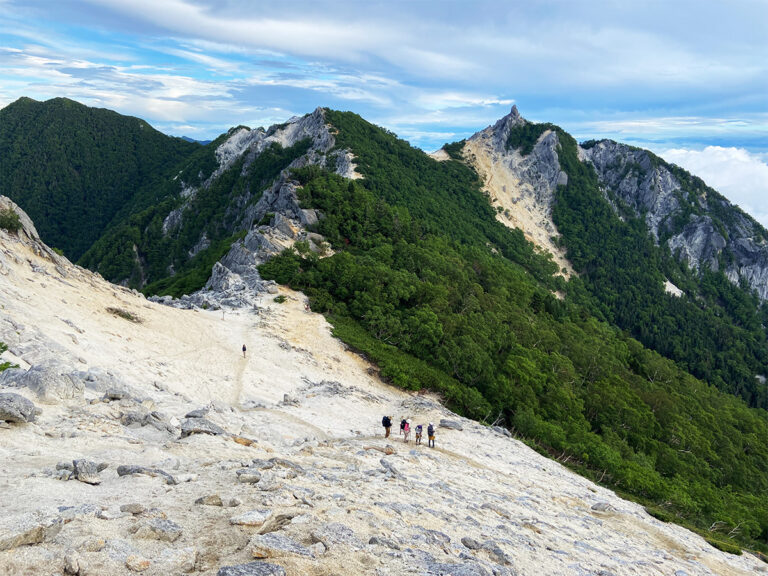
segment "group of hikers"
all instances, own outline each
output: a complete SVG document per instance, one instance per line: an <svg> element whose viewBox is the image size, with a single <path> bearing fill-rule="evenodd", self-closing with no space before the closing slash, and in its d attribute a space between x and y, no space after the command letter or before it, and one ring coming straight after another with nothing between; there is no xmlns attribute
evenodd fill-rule
<svg viewBox="0 0 768 576"><path fill-rule="evenodd" d="M404 442L407 443L410 441L411 428L411 424L410 420L403 418L400 423L400 433L404 438ZM428 446L434 449L435 445L435 429L434 425L431 421L427 426ZM392 418L385 415L382 419L382 425L385 429L385 438L389 438L392 425ZM415 428L415 443L419 446L422 442L423 424L418 424Z"/></svg>

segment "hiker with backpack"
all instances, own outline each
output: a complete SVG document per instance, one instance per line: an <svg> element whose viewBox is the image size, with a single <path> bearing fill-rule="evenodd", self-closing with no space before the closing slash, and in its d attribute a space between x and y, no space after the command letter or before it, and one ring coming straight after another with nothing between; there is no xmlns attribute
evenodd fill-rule
<svg viewBox="0 0 768 576"><path fill-rule="evenodd" d="M385 438L388 438L390 434L392 424L391 417L385 415L382 419L382 425L385 429Z"/></svg>
<svg viewBox="0 0 768 576"><path fill-rule="evenodd" d="M405 420L407 419L403 418L400 423L400 434L403 435L405 426L407 421Z"/></svg>
<svg viewBox="0 0 768 576"><path fill-rule="evenodd" d="M410 425L410 421L406 420L403 428L404 436L404 442L407 443L409 442L410 434L411 430Z"/></svg>
<svg viewBox="0 0 768 576"><path fill-rule="evenodd" d="M428 426L427 432L428 436L428 446L432 448L436 447L435 446L435 431L434 426L432 422L430 422Z"/></svg>
<svg viewBox="0 0 768 576"><path fill-rule="evenodd" d="M416 446L421 444L423 426L420 424L416 426L415 431L415 442Z"/></svg>

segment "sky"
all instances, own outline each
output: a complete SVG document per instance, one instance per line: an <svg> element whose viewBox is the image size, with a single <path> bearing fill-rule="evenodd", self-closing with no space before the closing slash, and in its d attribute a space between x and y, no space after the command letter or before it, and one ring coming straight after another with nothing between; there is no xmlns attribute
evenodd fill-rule
<svg viewBox="0 0 768 576"><path fill-rule="evenodd" d="M610 138L651 150L698 175L768 227L768 0L616 0L376 1L137 0L0 0L0 108L25 95L40 100L61 96L143 118L165 133L210 140L234 125L268 126L323 106L355 112L427 151L469 136L508 113L514 103L527 120L556 123L579 139Z"/></svg>

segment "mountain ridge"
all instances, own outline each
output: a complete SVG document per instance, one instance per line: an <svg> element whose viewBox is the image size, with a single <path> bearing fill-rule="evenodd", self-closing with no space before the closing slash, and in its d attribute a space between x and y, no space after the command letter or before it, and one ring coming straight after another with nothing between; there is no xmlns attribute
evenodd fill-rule
<svg viewBox="0 0 768 576"><path fill-rule="evenodd" d="M642 220L610 198L576 142L557 126L526 123L519 117L500 120L499 156L515 159L533 189L538 175L551 199L551 220L560 235L551 242L566 253L576 272L569 280L555 274L563 269L526 240L525 232L501 222L476 171L459 160L466 143L448 148L450 160L440 163L354 114L320 109L311 114L265 131L237 128L205 148L169 184L167 201L134 216L125 231L128 271L153 261L157 275L169 275L167 255L177 271L162 288L176 294L207 288L168 303L188 308L250 308L274 288L265 278L305 291L312 310L327 314L339 338L377 363L383 378L407 390L436 389L453 409L478 419L490 417L534 441L540 450L559 456L586 475L620 487L659 511L705 529L717 521L740 529L743 542L762 547L768 531L763 505L756 499L765 482L766 411L748 409L743 402L715 391L714 385L757 406L766 405L765 385L759 381L766 347L759 301L718 272L701 270L695 276L654 242ZM310 124L323 145L313 150L313 139L265 147L267 136L286 134L302 120ZM663 288L670 279L685 292L679 299L667 296ZM348 179L337 173L353 162L362 178ZM194 210L181 211L181 228L169 216L189 201ZM674 364L643 347L634 336L678 363ZM180 269L187 260L195 266L193 271Z"/></svg>

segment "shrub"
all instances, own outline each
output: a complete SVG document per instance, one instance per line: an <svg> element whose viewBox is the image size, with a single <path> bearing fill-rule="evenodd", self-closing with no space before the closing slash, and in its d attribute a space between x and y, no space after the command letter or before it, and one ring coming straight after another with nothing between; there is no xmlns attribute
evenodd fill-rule
<svg viewBox="0 0 768 576"><path fill-rule="evenodd" d="M742 551L740 547L734 544L710 538L704 538L708 543L714 547L724 552L736 555L741 555Z"/></svg>
<svg viewBox="0 0 768 576"><path fill-rule="evenodd" d="M7 230L10 232L16 233L21 227L21 223L19 215L10 207L0 211L0 228Z"/></svg>
<svg viewBox="0 0 768 576"><path fill-rule="evenodd" d="M285 295L279 295L274 298L275 303L280 303L280 304L284 303L287 299Z"/></svg>

